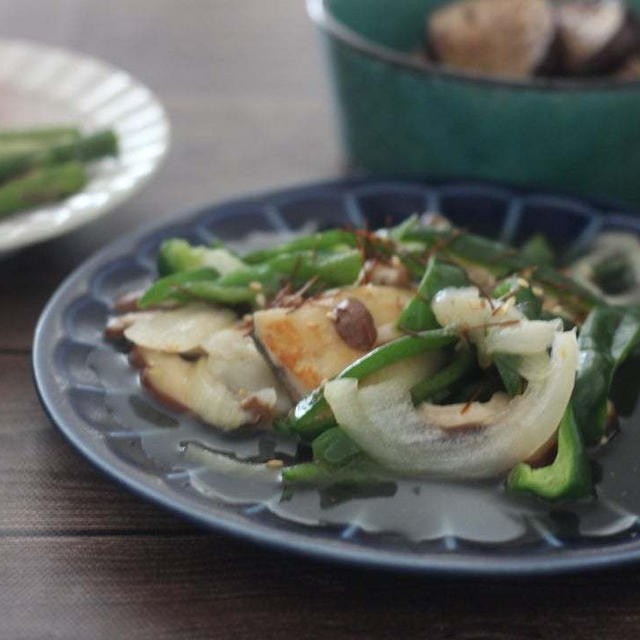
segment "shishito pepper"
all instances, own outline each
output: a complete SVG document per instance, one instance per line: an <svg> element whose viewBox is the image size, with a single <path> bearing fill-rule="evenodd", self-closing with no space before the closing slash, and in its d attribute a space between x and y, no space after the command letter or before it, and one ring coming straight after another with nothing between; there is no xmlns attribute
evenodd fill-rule
<svg viewBox="0 0 640 640"><path fill-rule="evenodd" d="M559 425L558 434L557 454L553 462L546 467L532 468L528 463L519 463L511 472L507 481L507 487L510 492L521 493L530 493L546 499L555 500L578 499L590 495L592 491L592 482L590 462L578 427L575 420L572 405L569 404Z"/></svg>
<svg viewBox="0 0 640 640"><path fill-rule="evenodd" d="M587 445L598 444L605 435L607 420L607 401L613 376L617 368L640 342L640 317L632 313L614 307L598 307L591 312L583 326L578 339L579 353L578 369L574 394L576 419Z"/></svg>

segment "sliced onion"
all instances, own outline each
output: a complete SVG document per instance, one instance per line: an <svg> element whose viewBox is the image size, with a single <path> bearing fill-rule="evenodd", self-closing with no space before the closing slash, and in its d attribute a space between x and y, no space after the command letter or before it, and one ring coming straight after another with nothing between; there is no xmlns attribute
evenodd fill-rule
<svg viewBox="0 0 640 640"><path fill-rule="evenodd" d="M527 381L540 381L548 377L551 371L551 360L548 354L545 352L522 357L519 362L517 368L518 373Z"/></svg>
<svg viewBox="0 0 640 640"><path fill-rule="evenodd" d="M560 320L541 321L537 320L529 320L513 304L513 300L508 301L490 300L481 296L479 290L475 287L444 289L437 293L432 303L432 308L439 324L467 334L478 347L478 358L482 366L489 366L492 353L504 353L527 356L544 352L551 346L556 333L563 328Z"/></svg>
<svg viewBox="0 0 640 640"><path fill-rule="evenodd" d="M426 403L417 408L413 407L407 386L391 380L359 389L357 381L346 379L329 382L325 387L325 396L342 428L374 459L387 468L406 475L433 475L455 478L486 478L501 474L532 455L552 437L568 404L574 385L577 362L577 342L574 331L555 334L552 348L549 375L540 381L530 381L524 393L506 403L501 399L486 406L481 421L479 415L480 409L474 403L463 413L464 405L440 407ZM460 414L470 414L476 422L460 423Z"/></svg>
<svg viewBox="0 0 640 640"><path fill-rule="evenodd" d="M484 350L489 354L498 352L503 353L522 355L531 355L546 351L550 347L557 332L562 330L562 321L558 319L549 321L532 320L524 321L514 326L498 328L488 331L484 343Z"/></svg>
<svg viewBox="0 0 640 640"><path fill-rule="evenodd" d="M449 287L438 291L432 302L432 309L438 322L441 326L466 331L473 327L477 331L486 331L489 325L497 326L501 323L527 319L511 302L495 300L490 301L485 297L481 296L477 287Z"/></svg>

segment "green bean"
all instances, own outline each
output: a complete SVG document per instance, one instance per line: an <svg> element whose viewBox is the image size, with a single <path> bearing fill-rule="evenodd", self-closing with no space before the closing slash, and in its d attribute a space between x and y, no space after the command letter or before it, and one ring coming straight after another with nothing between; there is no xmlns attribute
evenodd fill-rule
<svg viewBox="0 0 640 640"><path fill-rule="evenodd" d="M498 372L508 394L512 397L523 392L524 388L524 382L522 377L517 370L521 360L521 356L515 354L499 353L492 354L492 360Z"/></svg>
<svg viewBox="0 0 640 640"><path fill-rule="evenodd" d="M555 253L547 239L543 234L538 233L529 238L525 244L520 248L520 254L524 259L532 264L540 266L544 265L552 267L555 263Z"/></svg>
<svg viewBox="0 0 640 640"><path fill-rule="evenodd" d="M564 304L569 306L580 314L585 314L602 301L590 291L547 265L537 265L521 255L514 249L500 242L472 234L440 230L422 227L418 229L409 230L402 238L406 241L421 241L428 250L438 250L441 255L482 266L498 277L503 277L509 274L529 269L531 270L530 279L543 287L554 295Z"/></svg>
<svg viewBox="0 0 640 640"><path fill-rule="evenodd" d="M326 286L339 286L351 284L356 280L362 266L361 254L356 249L332 254L317 254L311 251L284 254L275 256L264 263L252 265L244 269L233 272L221 278L218 283L222 286L230 286L248 285L252 282L258 282L271 290L278 284L282 276L289 278L295 286L301 286L314 277L318 277Z"/></svg>
<svg viewBox="0 0 640 640"><path fill-rule="evenodd" d="M343 465L356 456L363 453L361 449L340 427L334 427L319 435L312 443L312 448L314 461L324 463L328 465Z"/></svg>
<svg viewBox="0 0 640 640"><path fill-rule="evenodd" d="M334 485L345 485L356 486L369 485L381 482L388 477L381 468L363 455L359 455L341 467L335 467L319 462L304 463L285 468L282 472L283 483L287 486L327 487Z"/></svg>
<svg viewBox="0 0 640 640"><path fill-rule="evenodd" d="M262 306L268 297L274 295L282 285L283 280L287 280L299 287L315 276L326 286L339 286L353 283L359 274L362 264L360 252L353 250L330 254L316 254L312 252L300 252L296 254L284 254L276 256L264 263L246 266L214 279L210 270L194 270L193 265L202 264L205 260L208 249L204 247L192 247L184 240L174 239L164 243L160 251L159 264L164 272L174 270L173 275L168 276L154 284L141 301L142 305L156 304L164 299L172 298L180 301L200 299L221 304L232 304L249 303L253 305Z"/></svg>
<svg viewBox="0 0 640 640"><path fill-rule="evenodd" d="M411 392L412 402L416 405L431 399L437 394L447 389L460 380L474 367L475 363L472 355L469 349L465 349L456 355L453 361L445 367L412 387Z"/></svg>
<svg viewBox="0 0 640 640"><path fill-rule="evenodd" d="M218 304L231 306L246 303L255 305L257 293L248 287L234 286L221 286L215 281L197 281L195 282L189 282L179 285L178 291L186 296L186 300L190 297L193 300L202 300Z"/></svg>
<svg viewBox="0 0 640 640"><path fill-rule="evenodd" d="M177 272L163 278L156 280L145 292L138 302L138 307L142 309L169 301L181 301L185 300L185 294L180 292L180 286L190 282L205 281L214 281L219 275L215 269L205 267L203 268Z"/></svg>
<svg viewBox="0 0 640 640"><path fill-rule="evenodd" d="M388 237L395 241L401 241L404 235L416 227L420 222L420 218L418 214L413 214L394 227L388 229Z"/></svg>
<svg viewBox="0 0 640 640"><path fill-rule="evenodd" d="M353 247L357 246L358 240L356 234L350 231L338 229L334 229L296 238L286 243L273 248L255 251L244 256L243 260L249 264L254 264L264 262L282 254L293 253L301 251L322 251L335 248L341 245L345 245Z"/></svg>
<svg viewBox="0 0 640 640"><path fill-rule="evenodd" d="M448 287L462 287L469 283L465 272L457 266L444 263L433 256L430 260L416 294L409 302L403 311L397 325L402 329L410 331L420 331L437 328L439 325L431 308L431 301L437 292Z"/></svg>

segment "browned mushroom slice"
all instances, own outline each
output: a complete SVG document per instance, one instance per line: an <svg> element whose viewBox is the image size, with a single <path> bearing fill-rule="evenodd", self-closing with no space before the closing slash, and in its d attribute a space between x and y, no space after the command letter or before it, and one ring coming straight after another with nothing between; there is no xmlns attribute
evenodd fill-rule
<svg viewBox="0 0 640 640"><path fill-rule="evenodd" d="M175 309L138 312L116 317L108 326L108 333L111 337L116 334L116 328L122 328L125 337L136 345L150 349L174 353L186 353L198 351L202 343L218 331L230 326L236 322L236 315L231 311L202 304L193 304Z"/></svg>
<svg viewBox="0 0 640 640"><path fill-rule="evenodd" d="M640 31L638 19L618 0L605 0L600 2L570 2L559 5L557 9L558 30L562 52L562 63L563 71L568 74L601 74L615 71L621 67L630 55L639 51L640 41Z"/></svg>
<svg viewBox="0 0 640 640"><path fill-rule="evenodd" d="M428 20L427 31L429 47L436 59L450 66L472 71L521 77L530 76L547 66L553 52L556 32L553 11L545 0L464 0L446 6L433 12Z"/></svg>
<svg viewBox="0 0 640 640"><path fill-rule="evenodd" d="M247 424L266 426L272 418L289 410L291 402L262 356L257 350L252 339L234 328L215 333L202 347L208 354L195 360L186 360L178 354L159 351L137 346L132 352L132 363L142 369L141 378L146 387L163 403L178 409L189 410L205 421L224 430L231 430Z"/></svg>
<svg viewBox="0 0 640 640"><path fill-rule="evenodd" d="M185 410L189 408L188 395L195 368L195 364L184 359L177 355L136 346L131 353L130 359L133 365L141 369L141 379L143 383L161 403L178 410Z"/></svg>
<svg viewBox="0 0 640 640"><path fill-rule="evenodd" d="M393 339L399 335L394 326L405 305L412 296L412 292L408 289L387 286L365 285L331 291L307 301L295 310L279 308L256 312L254 316L255 337L275 367L279 369L288 388L294 397L299 397L320 385L324 380L332 378L348 365L363 355L362 350L349 345L336 331L334 310L337 305L347 299L356 299L364 306L372 317L377 336L376 345Z"/></svg>

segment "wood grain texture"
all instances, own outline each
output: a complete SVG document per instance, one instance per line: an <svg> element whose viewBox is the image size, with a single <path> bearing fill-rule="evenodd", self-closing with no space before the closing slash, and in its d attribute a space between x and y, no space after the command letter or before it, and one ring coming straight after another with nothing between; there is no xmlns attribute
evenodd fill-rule
<svg viewBox="0 0 640 640"><path fill-rule="evenodd" d="M109 0L0 0L0 35L28 38L81 50L122 66L150 85L167 107L173 126L173 145L168 161L148 188L109 216L71 234L0 261L0 605L0 640L170 639L355 638L509 639L637 637L640 624L640 579L634 569L583 576L531 581L476 581L428 579L326 565L248 545L217 534L200 531L128 493L90 467L52 427L40 407L32 385L29 353L35 323L42 307L61 280L95 250L142 223L214 200L337 174L341 162L319 55L301 0Z"/></svg>

